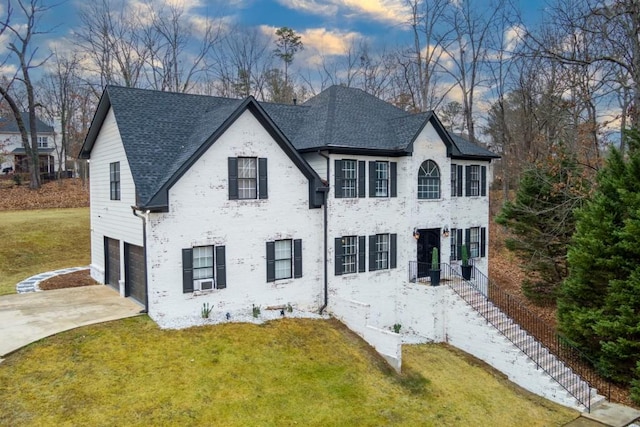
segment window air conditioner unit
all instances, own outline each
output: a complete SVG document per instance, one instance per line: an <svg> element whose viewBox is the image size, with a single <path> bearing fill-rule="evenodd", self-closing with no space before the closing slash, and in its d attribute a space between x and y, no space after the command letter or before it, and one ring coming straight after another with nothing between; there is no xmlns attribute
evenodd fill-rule
<svg viewBox="0 0 640 427"><path fill-rule="evenodd" d="M214 280L213 278L209 278L207 279L203 279L195 280L194 283L194 290L209 290L214 289Z"/></svg>

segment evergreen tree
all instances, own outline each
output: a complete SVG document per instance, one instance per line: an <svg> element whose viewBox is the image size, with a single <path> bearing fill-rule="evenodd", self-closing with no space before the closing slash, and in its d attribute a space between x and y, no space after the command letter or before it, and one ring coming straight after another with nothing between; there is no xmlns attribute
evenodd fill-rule
<svg viewBox="0 0 640 427"><path fill-rule="evenodd" d="M640 235L640 134L636 130L625 137L629 147L628 157L613 147L605 166L599 173L597 179L597 188L593 196L577 213L576 231L568 251L569 275L562 285L558 302L559 325L565 336L574 342L590 356L603 376L622 383L629 383L635 375L638 379L636 367L640 359L640 245L638 239Z"/></svg>
<svg viewBox="0 0 640 427"><path fill-rule="evenodd" d="M574 209L582 203L588 186L574 155L562 146L558 144L543 162L539 162L523 172L514 202L507 201L496 219L497 223L507 227L512 235L505 242L508 249L516 253L529 277L521 284L524 294L533 301L542 304L555 302L557 288L567 275L566 256L567 249L571 236L575 230Z"/></svg>

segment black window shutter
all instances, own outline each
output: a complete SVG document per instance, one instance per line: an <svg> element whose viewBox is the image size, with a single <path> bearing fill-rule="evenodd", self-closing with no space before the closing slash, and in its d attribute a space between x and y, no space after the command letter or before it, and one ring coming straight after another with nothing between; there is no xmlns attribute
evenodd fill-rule
<svg viewBox="0 0 640 427"><path fill-rule="evenodd" d="M471 166L466 166L465 175L465 196L470 196L471 194Z"/></svg>
<svg viewBox="0 0 640 427"><path fill-rule="evenodd" d="M293 250L294 256L294 278L298 278L302 277L302 239L297 239L293 241L294 246Z"/></svg>
<svg viewBox="0 0 640 427"><path fill-rule="evenodd" d="M457 169L457 194L455 195L462 197L463 195L463 166L458 164Z"/></svg>
<svg viewBox="0 0 640 427"><path fill-rule="evenodd" d="M267 282L275 282L275 242L266 242L266 256L267 262L266 266L267 270Z"/></svg>
<svg viewBox="0 0 640 427"><path fill-rule="evenodd" d="M397 197L397 163L395 162L390 162L390 197Z"/></svg>
<svg viewBox="0 0 640 427"><path fill-rule="evenodd" d="M376 162L374 161L370 161L369 164L369 197L375 197L376 191Z"/></svg>
<svg viewBox="0 0 640 427"><path fill-rule="evenodd" d="M104 283L107 284L109 283L109 275L110 271L109 266L110 261L109 257L108 242L108 238L105 236L103 236L103 240L104 260Z"/></svg>
<svg viewBox="0 0 640 427"><path fill-rule="evenodd" d="M366 162L364 161L359 161L358 164L358 198L362 198L366 197L365 187L366 179Z"/></svg>
<svg viewBox="0 0 640 427"><path fill-rule="evenodd" d="M182 252L183 279L183 293L193 292L194 289L193 284L193 264L192 249L191 248L187 249L183 249Z"/></svg>
<svg viewBox="0 0 640 427"><path fill-rule="evenodd" d="M481 196L486 196L487 192L486 186L487 176L487 167L482 165L481 170Z"/></svg>
<svg viewBox="0 0 640 427"><path fill-rule="evenodd" d="M486 228L482 227L480 231L481 236L480 237L480 256L485 258L486 254L486 250L485 245L486 247Z"/></svg>
<svg viewBox="0 0 640 427"><path fill-rule="evenodd" d="M468 249L470 249L471 231L471 229L465 229L465 239L464 244L467 245ZM469 252L469 257L471 257L471 255Z"/></svg>
<svg viewBox="0 0 640 427"><path fill-rule="evenodd" d="M455 254L456 254L456 260L460 260L462 256L461 248L463 243L463 230L461 229L457 229L456 232L456 240L457 246Z"/></svg>
<svg viewBox="0 0 640 427"><path fill-rule="evenodd" d="M216 269L216 286L218 289L222 289L226 288L226 274L225 251L225 246L215 246L215 253L216 261L215 259Z"/></svg>
<svg viewBox="0 0 640 427"><path fill-rule="evenodd" d="M334 239L335 245L335 257L334 261L335 265L335 275L341 275L343 274L342 265L342 257L343 255L342 238L340 237Z"/></svg>
<svg viewBox="0 0 640 427"><path fill-rule="evenodd" d="M397 234L390 234L390 268L396 268L397 262Z"/></svg>
<svg viewBox="0 0 640 427"><path fill-rule="evenodd" d="M376 255L376 235L373 235L369 236L369 271L376 271L376 261L375 263Z"/></svg>
<svg viewBox="0 0 640 427"><path fill-rule="evenodd" d="M342 198L343 196L342 188L343 184L343 179L342 160L335 160L335 189L334 187L335 198Z"/></svg>
<svg viewBox="0 0 640 427"><path fill-rule="evenodd" d="M358 272L365 272L366 270L366 236L359 236L358 239Z"/></svg>
<svg viewBox="0 0 640 427"><path fill-rule="evenodd" d="M234 200L238 199L238 191L237 170L238 170L237 165L238 164L237 159L238 158L230 157L228 159L228 175L229 197L230 200Z"/></svg>
<svg viewBox="0 0 640 427"><path fill-rule="evenodd" d="M259 192L259 199L267 199L268 197L267 169L267 158L258 158L258 174L259 180L258 184Z"/></svg>

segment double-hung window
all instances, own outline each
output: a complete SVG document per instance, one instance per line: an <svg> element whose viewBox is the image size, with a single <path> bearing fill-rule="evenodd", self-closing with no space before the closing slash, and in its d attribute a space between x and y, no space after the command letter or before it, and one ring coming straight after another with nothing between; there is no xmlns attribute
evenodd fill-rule
<svg viewBox="0 0 640 427"><path fill-rule="evenodd" d="M222 289L226 288L225 247L208 245L182 249L183 275L183 292L186 293L197 291L205 291L215 289Z"/></svg>
<svg viewBox="0 0 640 427"><path fill-rule="evenodd" d="M358 241L357 236L346 236L342 238L342 273L344 274L353 273L357 272L357 255Z"/></svg>
<svg viewBox="0 0 640 427"><path fill-rule="evenodd" d="M233 157L228 159L229 199L236 200L267 199L267 158L243 157Z"/></svg>
<svg viewBox="0 0 640 427"><path fill-rule="evenodd" d="M365 191L365 185L366 163L363 161L359 161L351 159L335 160L335 198L361 198L366 196Z"/></svg>
<svg viewBox="0 0 640 427"><path fill-rule="evenodd" d="M238 199L257 199L257 158L250 158L242 157L237 159L238 161Z"/></svg>
<svg viewBox="0 0 640 427"><path fill-rule="evenodd" d="M469 247L470 257L474 258L480 256L480 227L474 227L469 229Z"/></svg>
<svg viewBox="0 0 640 427"><path fill-rule="evenodd" d="M342 160L342 196L345 198L354 198L358 196L357 191L357 160Z"/></svg>
<svg viewBox="0 0 640 427"><path fill-rule="evenodd" d="M266 243L267 275L267 282L273 282L278 280L302 277L302 240L298 239L284 239L280 240L270 241Z"/></svg>
<svg viewBox="0 0 640 427"><path fill-rule="evenodd" d="M486 196L487 186L487 167L478 165L467 165L466 168L466 191L465 196Z"/></svg>
<svg viewBox="0 0 640 427"><path fill-rule="evenodd" d="M418 199L440 199L440 173L437 164L431 160L427 160L421 164L418 174Z"/></svg>
<svg viewBox="0 0 640 427"><path fill-rule="evenodd" d="M377 234L369 236L369 270L372 271L390 269L396 268L397 248L397 234Z"/></svg>
<svg viewBox="0 0 640 427"><path fill-rule="evenodd" d="M120 162L114 162L110 164L110 200L120 200L121 196L120 189Z"/></svg>
<svg viewBox="0 0 640 427"><path fill-rule="evenodd" d="M369 197L377 197L381 198L392 197L397 197L397 163L388 161L369 161Z"/></svg>
<svg viewBox="0 0 640 427"><path fill-rule="evenodd" d="M389 162L376 161L375 164L375 197L389 197Z"/></svg>
<svg viewBox="0 0 640 427"><path fill-rule="evenodd" d="M335 238L335 274L338 275L355 273L360 272L365 272L366 252L366 236L344 236Z"/></svg>
<svg viewBox="0 0 640 427"><path fill-rule="evenodd" d="M38 148L48 148L48 137L46 136L38 136L37 138Z"/></svg>

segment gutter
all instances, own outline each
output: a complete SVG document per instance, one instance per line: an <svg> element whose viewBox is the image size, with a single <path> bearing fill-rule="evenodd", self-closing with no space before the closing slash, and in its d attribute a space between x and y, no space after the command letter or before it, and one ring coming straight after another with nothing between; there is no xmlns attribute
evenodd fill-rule
<svg viewBox="0 0 640 427"><path fill-rule="evenodd" d="M328 258L328 197L329 191L324 191L323 215L324 243L324 302L323 306L318 310L321 315L328 305L328 264L327 266ZM316 152L321 156L325 158L327 163L327 180L330 184L330 157L324 154L320 151Z"/></svg>
<svg viewBox="0 0 640 427"><path fill-rule="evenodd" d="M147 223L149 218L150 210L142 211L135 206L131 206L133 215L137 217L142 219L143 227L143 253L145 265L145 299L144 308L140 313L148 313L148 306L149 308L148 299L148 293L147 262L147 238L146 229ZM141 215L138 211L144 212Z"/></svg>

